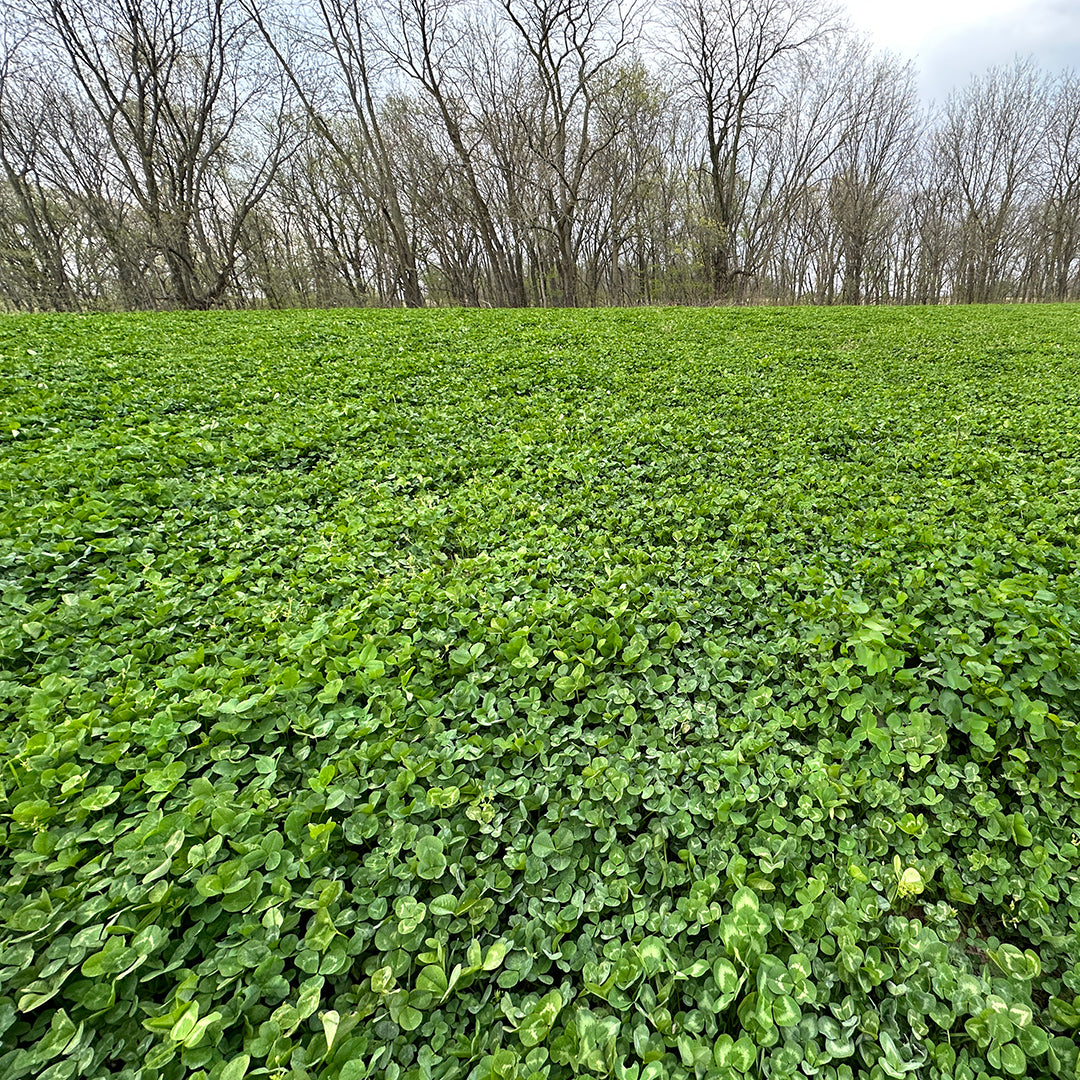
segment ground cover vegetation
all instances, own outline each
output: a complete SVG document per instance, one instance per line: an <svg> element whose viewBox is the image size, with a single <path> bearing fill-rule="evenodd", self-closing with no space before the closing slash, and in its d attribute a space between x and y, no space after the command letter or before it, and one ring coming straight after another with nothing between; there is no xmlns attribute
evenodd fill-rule
<svg viewBox="0 0 1080 1080"><path fill-rule="evenodd" d="M6 1078L554 1080L574 1076L636 1080L1076 1077L1080 1020L1080 755L1078 643L1080 628L1080 324L1072 308L463 313L459 311L22 317L0 320L0 597L0 1075Z"/></svg>

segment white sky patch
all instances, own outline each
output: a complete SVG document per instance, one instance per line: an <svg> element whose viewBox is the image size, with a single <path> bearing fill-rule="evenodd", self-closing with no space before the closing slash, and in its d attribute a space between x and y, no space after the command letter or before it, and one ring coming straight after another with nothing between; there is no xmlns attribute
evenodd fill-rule
<svg viewBox="0 0 1080 1080"><path fill-rule="evenodd" d="M1069 67L1080 68L1080 0L869 0L847 0L846 6L851 25L869 35L878 48L892 51L916 63L924 96L941 102L953 87L964 85L973 75L981 75L990 65L1008 64L1017 56L1032 56L1042 68L1054 71Z"/></svg>

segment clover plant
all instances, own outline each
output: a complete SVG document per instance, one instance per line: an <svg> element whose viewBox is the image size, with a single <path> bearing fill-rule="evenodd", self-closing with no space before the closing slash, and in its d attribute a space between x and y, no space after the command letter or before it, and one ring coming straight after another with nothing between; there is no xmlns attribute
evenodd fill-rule
<svg viewBox="0 0 1080 1080"><path fill-rule="evenodd" d="M1080 319L1070 307L973 309L521 312L337 312L0 318L0 1077L39 1080L315 1080L741 1080L747 1078L966 1080L1076 1076L1080 1030Z"/></svg>

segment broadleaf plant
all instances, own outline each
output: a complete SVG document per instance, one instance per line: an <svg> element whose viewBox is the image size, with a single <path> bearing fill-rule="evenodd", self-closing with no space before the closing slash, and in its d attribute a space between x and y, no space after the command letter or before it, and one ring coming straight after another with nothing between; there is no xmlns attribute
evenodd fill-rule
<svg viewBox="0 0 1080 1080"><path fill-rule="evenodd" d="M0 1077L141 1080L560 1080L584 1076L636 1080L1075 1077L1080 1046L1080 888L1080 574L1080 325L1070 307L992 309L230 313L0 318L0 864Z"/></svg>

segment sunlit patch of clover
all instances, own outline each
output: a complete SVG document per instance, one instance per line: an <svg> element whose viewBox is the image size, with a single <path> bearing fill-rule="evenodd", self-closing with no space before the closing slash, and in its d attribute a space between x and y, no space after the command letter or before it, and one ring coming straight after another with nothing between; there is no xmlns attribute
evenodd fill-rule
<svg viewBox="0 0 1080 1080"><path fill-rule="evenodd" d="M895 891L895 898L902 900L909 900L919 895L924 891L925 883L919 870L914 867L903 867L899 855L894 857L894 872L896 880Z"/></svg>
<svg viewBox="0 0 1080 1080"><path fill-rule="evenodd" d="M1017 905L1024 897L1013 894L1008 903L1009 915L1002 914L1002 924L1014 929L1018 927L1021 921L1021 917L1016 910Z"/></svg>
<svg viewBox="0 0 1080 1080"><path fill-rule="evenodd" d="M957 909L943 900L931 905L927 905L924 911L925 915L932 921L937 923L944 924L957 917L958 913Z"/></svg>
<svg viewBox="0 0 1080 1080"><path fill-rule="evenodd" d="M467 817L481 824L489 824L495 816L495 810L493 801L494 791L485 789L470 803L465 812Z"/></svg>

